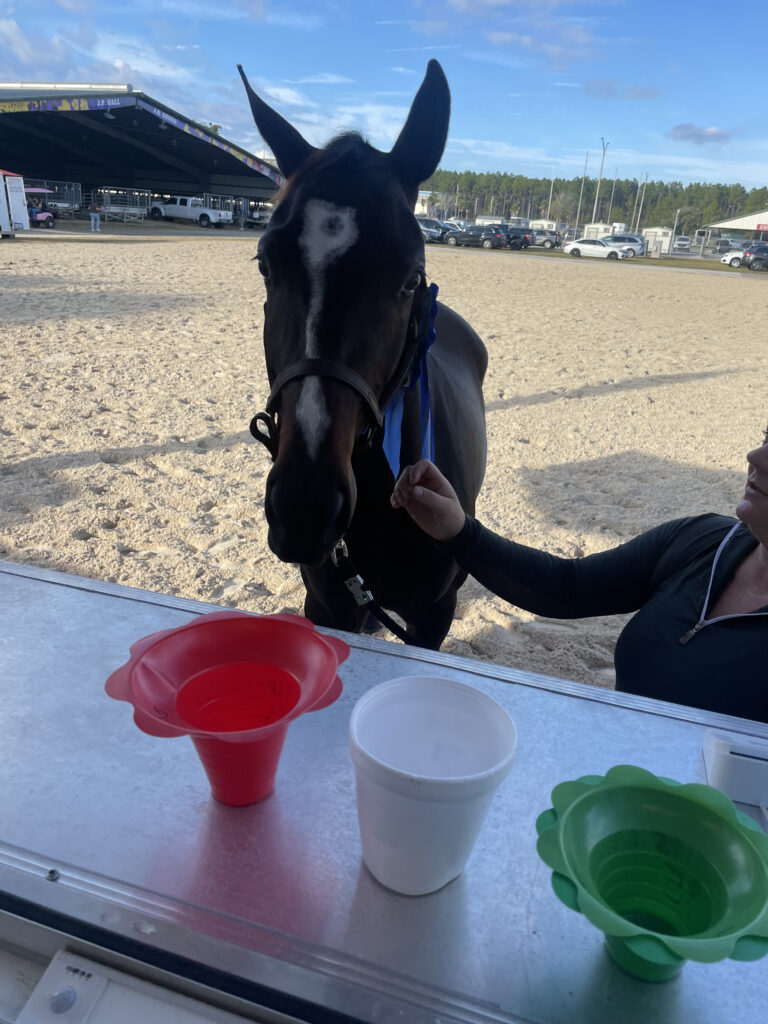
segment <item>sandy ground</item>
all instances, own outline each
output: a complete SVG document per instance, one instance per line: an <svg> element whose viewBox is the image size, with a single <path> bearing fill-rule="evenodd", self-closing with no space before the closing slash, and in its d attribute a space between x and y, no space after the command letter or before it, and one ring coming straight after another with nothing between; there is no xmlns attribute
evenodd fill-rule
<svg viewBox="0 0 768 1024"><path fill-rule="evenodd" d="M0 558L263 613L302 610L303 590L297 569L280 563L267 548L262 496L270 459L246 427L267 396L261 337L263 286L254 261L254 235L110 226L94 237L79 225L56 235L0 242L1 373L0 383ZM604 550L665 519L712 510L730 514L744 484L746 451L758 442L767 417L768 350L764 329L768 274L691 272L600 261L555 260L523 254L458 251L433 246L428 249L427 272L440 286L441 298L468 319L489 347L490 367L485 386L490 462L477 513L486 524L517 540L570 556ZM461 591L458 614L443 650L598 685L613 686L612 651L622 618L562 622L538 618L507 605L470 580Z"/></svg>

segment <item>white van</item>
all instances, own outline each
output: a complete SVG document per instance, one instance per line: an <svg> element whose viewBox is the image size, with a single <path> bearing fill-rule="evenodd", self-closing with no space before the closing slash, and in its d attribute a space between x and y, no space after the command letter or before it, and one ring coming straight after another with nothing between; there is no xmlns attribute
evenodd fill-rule
<svg viewBox="0 0 768 1024"><path fill-rule="evenodd" d="M673 246L673 251L690 251L691 241L689 236L680 235L675 238Z"/></svg>

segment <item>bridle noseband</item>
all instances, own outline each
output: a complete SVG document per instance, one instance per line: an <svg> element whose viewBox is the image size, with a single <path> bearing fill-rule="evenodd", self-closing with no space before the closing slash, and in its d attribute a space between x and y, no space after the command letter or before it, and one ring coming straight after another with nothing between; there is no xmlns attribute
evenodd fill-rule
<svg viewBox="0 0 768 1024"><path fill-rule="evenodd" d="M423 274L413 298L406 340L402 355L395 372L380 398L360 374L338 361L322 358L306 358L291 363L279 372L272 383L265 411L256 414L250 422L250 433L266 446L274 462L277 456L278 442L278 429L275 417L280 393L288 382L310 376L319 376L336 380L352 388L364 401L368 414L368 423L360 439L369 444L374 434L382 429L384 424L384 410L394 395L407 382L417 355L425 315L428 317L432 296Z"/></svg>

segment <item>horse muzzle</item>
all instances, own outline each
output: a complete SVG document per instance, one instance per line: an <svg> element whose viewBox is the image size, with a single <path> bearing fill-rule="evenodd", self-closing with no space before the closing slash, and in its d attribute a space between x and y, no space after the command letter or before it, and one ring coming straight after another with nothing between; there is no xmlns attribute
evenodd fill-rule
<svg viewBox="0 0 768 1024"><path fill-rule="evenodd" d="M353 480L351 486L345 481L287 480L276 465L267 478L265 501L265 512L269 528L268 537L269 547L281 561L309 566L318 566L324 563L349 526L354 509L355 497Z"/></svg>

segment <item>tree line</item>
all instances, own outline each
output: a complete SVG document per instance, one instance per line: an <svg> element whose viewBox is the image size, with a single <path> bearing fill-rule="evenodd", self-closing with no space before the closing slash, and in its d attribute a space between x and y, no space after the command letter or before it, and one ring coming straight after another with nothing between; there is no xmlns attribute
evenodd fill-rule
<svg viewBox="0 0 768 1024"><path fill-rule="evenodd" d="M593 222L625 222L629 231L651 226L673 227L676 221L678 234L690 234L703 225L768 209L768 187L747 189L740 185L669 182L649 180L603 178L597 193L597 178L534 178L504 172L484 173L438 170L422 186L422 191L431 191L434 214L439 216L472 219L479 215L497 215L500 220L515 216L541 219L547 216L563 224L575 226ZM593 219L596 192L598 197L596 214Z"/></svg>

